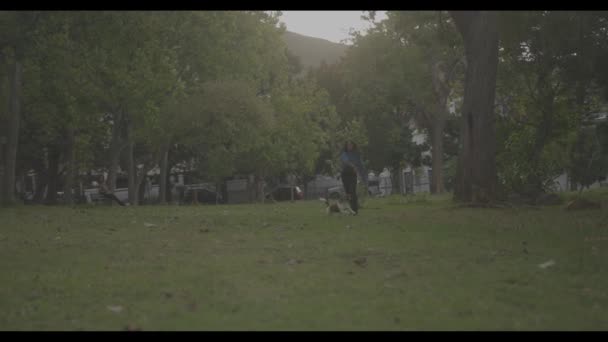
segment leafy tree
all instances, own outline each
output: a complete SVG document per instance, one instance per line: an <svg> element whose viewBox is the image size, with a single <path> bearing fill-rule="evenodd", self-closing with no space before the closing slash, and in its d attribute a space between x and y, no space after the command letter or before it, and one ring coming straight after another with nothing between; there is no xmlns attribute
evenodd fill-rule
<svg viewBox="0 0 608 342"><path fill-rule="evenodd" d="M580 184L579 192L585 188L596 182L605 180L608 173L608 154L606 148L606 144L608 129L608 124L604 123L603 124L585 127L581 130L575 144L571 148L571 156L569 168L568 168L571 181Z"/></svg>
<svg viewBox="0 0 608 342"><path fill-rule="evenodd" d="M506 141L498 149L499 176L506 191L513 191L534 198L540 193L551 189L552 179L564 172L569 162L568 152L577 139L578 131L586 114L597 111L600 106L599 91L593 69L595 58L607 46L601 42L602 19L597 13L570 11L566 12L538 11L534 12L507 12L500 15L502 32L497 103L498 107L499 141Z"/></svg>

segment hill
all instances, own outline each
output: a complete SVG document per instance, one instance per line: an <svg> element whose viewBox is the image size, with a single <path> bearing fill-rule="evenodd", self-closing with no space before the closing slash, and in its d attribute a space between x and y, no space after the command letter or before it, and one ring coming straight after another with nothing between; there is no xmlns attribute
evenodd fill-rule
<svg viewBox="0 0 608 342"><path fill-rule="evenodd" d="M283 38L290 52L299 57L305 71L310 67L318 67L324 59L327 64L332 64L339 61L340 57L344 56L345 53L348 46L343 44L334 43L324 39L306 36L292 32L286 31Z"/></svg>

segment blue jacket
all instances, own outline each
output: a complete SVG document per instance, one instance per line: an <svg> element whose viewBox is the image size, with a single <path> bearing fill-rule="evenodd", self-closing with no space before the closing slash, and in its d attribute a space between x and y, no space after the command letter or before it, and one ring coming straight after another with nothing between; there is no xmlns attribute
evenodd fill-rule
<svg viewBox="0 0 608 342"><path fill-rule="evenodd" d="M350 151L350 152L343 151L340 156L340 160L342 161L342 168L350 167L354 166L355 170L359 175L360 178L367 183L367 174L364 167L360 157L359 153Z"/></svg>

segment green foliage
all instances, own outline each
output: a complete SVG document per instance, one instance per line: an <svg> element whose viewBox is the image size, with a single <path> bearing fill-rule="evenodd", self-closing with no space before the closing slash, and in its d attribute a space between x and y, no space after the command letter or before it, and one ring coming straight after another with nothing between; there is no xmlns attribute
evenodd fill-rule
<svg viewBox="0 0 608 342"><path fill-rule="evenodd" d="M449 15L441 11L388 11L388 19L373 25L365 35L354 33L352 47L306 38L285 31L278 21L280 12L251 11L47 12L0 12L0 51L2 55L2 102L7 107L8 90L5 78L12 62L19 58L23 64L22 114L18 155L20 173L33 169L45 173L49 151L61 153L59 169L63 171L73 149L78 170L109 167L109 155L133 143L135 163L152 167L168 149L171 163L196 161L200 178L218 180L236 173L272 177L293 174L306 178L318 172L334 173L337 154L346 139L354 139L361 147L367 168L378 171L387 166L422 165L421 151L429 147L412 143L412 121L424 134L441 129L447 182L453 175L459 130L458 118L447 116L446 102L460 97L464 72L462 45ZM595 179L604 168L597 157L589 172L578 170L582 160L605 154L606 134L599 133L595 144L578 130L585 115L602 109L607 52L605 12L507 12L501 14L501 47L497 97L499 177L506 189L523 193L529 187L550 189L552 179L566 169L572 169L576 179ZM317 66L306 78L301 71Z"/></svg>
<svg viewBox="0 0 608 342"><path fill-rule="evenodd" d="M579 167L584 155L589 155L587 145L578 134L584 114L598 111L601 106L594 68L595 56L607 47L605 43L599 42L597 34L605 27L600 16L591 12L545 12L506 12L501 14L502 35L497 95L500 116L497 141L505 143L498 146L499 175L506 190L531 194L551 190L552 179L568 169L572 171ZM580 175L573 178L580 179Z"/></svg>
<svg viewBox="0 0 608 342"><path fill-rule="evenodd" d="M271 100L276 111L276 117L278 124L273 134L274 143L278 148L277 153L284 162L275 168L275 172L280 175L290 173L302 176L308 176L314 173L316 164L322 152L332 141L337 122L337 118L334 106L330 102L327 92L320 88L310 79L304 79L291 83L287 88L277 91Z"/></svg>
<svg viewBox="0 0 608 342"><path fill-rule="evenodd" d="M172 163L196 160L202 178L218 180L237 172L262 174L269 176L287 173L312 174L321 151L327 150L331 136L337 125L335 110L327 94L309 80L295 81L292 77L301 71L300 59L289 52L283 38L285 28L278 25L279 12L249 11L165 11L155 12L34 12L25 16L18 13L1 13L0 24L7 29L0 34L0 43L21 41L25 58L23 102L24 113L20 149L21 169L35 168L43 173L48 148L64 154L68 144L74 145L76 161L82 170L109 166L108 155L124 148L128 142L134 146L133 155L136 164L144 163L151 168L167 148L177 154ZM73 143L64 140L67 131L75 132Z"/></svg>
<svg viewBox="0 0 608 342"><path fill-rule="evenodd" d="M532 127L506 130L506 133L499 134L499 139L506 135L500 147L497 157L497 167L499 180L506 192L513 192L526 195L536 196L539 189L543 191L553 191L553 179L563 173L568 162L567 150L571 140L571 135L566 136L562 139L555 139L545 145L536 158L534 155L536 130ZM538 179L540 184L533 183Z"/></svg>
<svg viewBox="0 0 608 342"><path fill-rule="evenodd" d="M578 184L583 188L588 186L596 182L605 180L608 173L608 154L606 148L606 144L602 146L602 140L605 144L606 138L606 124L595 127L589 127L580 131L577 139L570 152L571 156L569 168L569 175L572 181Z"/></svg>
<svg viewBox="0 0 608 342"><path fill-rule="evenodd" d="M211 180L219 180L232 174L237 168L237 163L240 159L252 162L248 156L254 157L250 153L265 142L269 131L275 123L272 107L261 98L256 95L255 87L251 82L241 81L212 81L203 84L199 93L195 93L182 101L180 119L188 128L182 140L185 145L192 146L199 160L200 170L205 172Z"/></svg>
<svg viewBox="0 0 608 342"><path fill-rule="evenodd" d="M391 46L392 42L380 33L355 38L355 45L349 49L343 61L337 65L323 65L315 73L320 85L326 88L331 96L341 119L341 128L336 134L335 151L340 149L347 135L351 135L358 140L370 168L381 169L388 165L393 166L403 160L408 151L412 151L411 132L408 126L408 117L405 113L405 104L402 94L408 94L403 88L404 83L399 67L402 63L399 56Z"/></svg>
<svg viewBox="0 0 608 342"><path fill-rule="evenodd" d="M436 127L444 128L448 119L447 101L458 96L458 79L462 75L460 38L445 12L409 12L389 11L387 20L374 24L366 34L354 33L353 43L340 63L333 65L322 64L314 74L320 85L328 90L341 118L342 134L348 130L354 119L365 129L366 146L362 149L370 169L381 170L387 166L395 168L401 167L404 161L412 165L422 165L420 153L424 148L412 142L412 130L410 125L413 121L424 132ZM443 151L449 153L456 153L452 147Z"/></svg>

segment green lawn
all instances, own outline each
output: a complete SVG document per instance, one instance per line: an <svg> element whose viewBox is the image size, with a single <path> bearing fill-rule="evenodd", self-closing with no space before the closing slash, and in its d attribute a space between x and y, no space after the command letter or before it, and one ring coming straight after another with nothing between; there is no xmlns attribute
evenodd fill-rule
<svg viewBox="0 0 608 342"><path fill-rule="evenodd" d="M399 197L368 200L358 217L326 216L319 201L273 204L213 206L85 207L19 207L0 210L0 330L122 330L129 325L144 330L600 330L608 330L608 209L567 212L562 206L512 209L457 208L445 197L414 201ZM551 260L556 264L543 269L538 265ZM608 198L608 192L595 193L596 198Z"/></svg>

